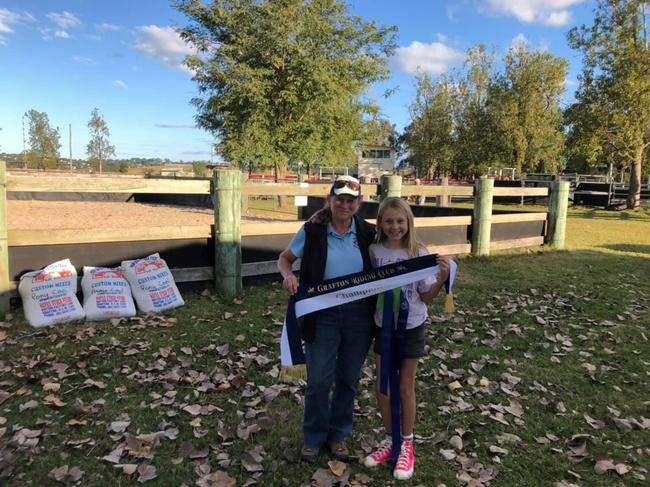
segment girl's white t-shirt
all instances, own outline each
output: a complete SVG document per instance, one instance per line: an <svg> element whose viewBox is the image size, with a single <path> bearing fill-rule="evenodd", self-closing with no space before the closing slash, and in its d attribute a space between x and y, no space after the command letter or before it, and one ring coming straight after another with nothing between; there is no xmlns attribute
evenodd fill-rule
<svg viewBox="0 0 650 487"><path fill-rule="evenodd" d="M420 299L420 293L427 292L436 281L436 276L432 276L405 286L402 289L406 296L409 304L409 314L406 329L412 329L418 327L426 321L428 315L427 310L427 305ZM369 245L369 251L373 267L378 267L405 260L410 258L406 249L392 249L384 247L381 243ZM383 310L377 309L374 317L376 325L381 327L383 314ZM428 255L426 248L420 248L420 256Z"/></svg>

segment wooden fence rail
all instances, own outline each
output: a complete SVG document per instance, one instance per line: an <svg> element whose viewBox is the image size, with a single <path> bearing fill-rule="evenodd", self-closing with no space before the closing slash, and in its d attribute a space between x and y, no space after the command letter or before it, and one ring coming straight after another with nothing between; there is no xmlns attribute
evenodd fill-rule
<svg viewBox="0 0 650 487"><path fill-rule="evenodd" d="M79 175L80 176L44 178L33 175L6 175L5 163L0 160L0 312L8 309L9 295L16 290L9 272L9 250L31 247L46 248L59 245L98 244L193 240L214 241L214 266L171 269L178 282L212 280L220 292L229 295L239 293L243 277L273 273L277 272L274 260L241 263L241 238L263 239L268 236L279 236L288 240L304 222L241 222L239 214L243 199L249 196L324 196L329 190L329 184L310 184L304 187L296 184L243 182L240 170L218 169L211 180L162 179ZM549 188L494 187L492 179L478 179L474 185L403 185L400 177L390 176L382 179L382 185L362 184L362 192L367 195L474 196L473 216L420 217L415 219L415 226L425 231L436 228L436 232L454 228L471 234L471 243L464 239L429 246L430 251L448 254L472 252L477 255L487 255L493 250L539 245L545 241L556 248L563 248L568 191L566 182L554 182ZM6 230L6 191L15 192L45 192L183 194L210 194L215 204L214 225L136 227L127 229L108 229ZM550 213L526 213L492 214L493 196L550 196ZM543 235L494 240L489 237L493 225L530 224L546 226Z"/></svg>

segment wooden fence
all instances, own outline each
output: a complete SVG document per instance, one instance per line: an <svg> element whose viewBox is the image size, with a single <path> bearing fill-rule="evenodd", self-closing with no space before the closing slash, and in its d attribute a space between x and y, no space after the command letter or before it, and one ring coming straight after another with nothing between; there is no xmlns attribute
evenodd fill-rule
<svg viewBox="0 0 650 487"><path fill-rule="evenodd" d="M79 265L102 265L134 257L134 252L141 256L163 247L188 254L201 254L203 260L191 259L189 265L170 266L177 282L212 281L219 292L229 296L242 290L242 277L276 273L275 257L301 226L303 222L242 222L240 216L242 198L248 196L324 196L329 190L329 184L311 184L305 187L289 183L262 183L242 182L241 171L227 169L215 171L212 180L179 180L105 176L56 176L45 178L29 175L7 175L4 162L0 161L0 312L8 309L10 297L15 295L16 282L20 274L65 257L67 252L77 251L86 260L72 263ZM476 255L487 255L493 250L549 244L556 248L563 248L569 183L559 181L552 183L549 201L549 212L492 214L493 196L549 196L549 188L495 188L493 179L478 179L474 186L402 186L400 176L383 177L380 185L364 184L361 190L366 194L406 196L414 195L435 196L473 196L475 203L472 215L416 218L415 226L426 234L436 234L455 228L454 236L438 242L425 240L430 251L446 254L472 253ZM6 192L24 192L156 194L211 194L214 201L214 225L182 226L177 225L134 227L123 229L103 228L89 229L7 230ZM531 223L543 230L515 238L493 239L491 229ZM242 260L242 241L247 246L249 256Z"/></svg>

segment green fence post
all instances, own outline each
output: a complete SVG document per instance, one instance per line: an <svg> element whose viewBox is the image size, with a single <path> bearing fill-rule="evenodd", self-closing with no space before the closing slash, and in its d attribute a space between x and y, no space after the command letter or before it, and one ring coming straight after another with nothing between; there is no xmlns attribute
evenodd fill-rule
<svg viewBox="0 0 650 487"><path fill-rule="evenodd" d="M243 191L243 187L246 183L248 180L248 173L246 172L242 172L241 175L242 180L241 203L241 213L245 213L248 211L249 207L249 196Z"/></svg>
<svg viewBox="0 0 650 487"><path fill-rule="evenodd" d="M549 207L547 229L545 243L556 249L563 249L565 246L566 224L568 206L569 190L569 181L555 181L551 184L549 199Z"/></svg>
<svg viewBox="0 0 650 487"><path fill-rule="evenodd" d="M478 256L490 254L490 244L491 228L494 182L493 178L482 177L475 181L474 200L471 247L472 254Z"/></svg>
<svg viewBox="0 0 650 487"><path fill-rule="evenodd" d="M380 181L380 200L390 197L401 197L402 176L397 175L382 175Z"/></svg>
<svg viewBox="0 0 650 487"><path fill-rule="evenodd" d="M214 272L215 282L215 289L218 293L228 296L234 296L241 292L242 288L241 263L241 233L240 229L241 211L241 190L242 178L241 171L230 169L216 169L213 174L211 187L214 201L214 224L215 262Z"/></svg>
<svg viewBox="0 0 650 487"><path fill-rule="evenodd" d="M0 161L0 318L4 318L5 313L9 312L10 302L10 298L9 294L10 288L8 249L7 220L6 178L6 165L5 161Z"/></svg>

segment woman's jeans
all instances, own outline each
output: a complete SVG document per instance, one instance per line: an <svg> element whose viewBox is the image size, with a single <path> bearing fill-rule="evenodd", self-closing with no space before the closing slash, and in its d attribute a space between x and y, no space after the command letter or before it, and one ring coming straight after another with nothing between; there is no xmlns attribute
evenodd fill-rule
<svg viewBox="0 0 650 487"><path fill-rule="evenodd" d="M305 344L305 351L308 377L305 395L305 407L303 429L305 446L317 449L325 443L341 442L351 433L355 397L361 370L370 345L373 308L367 300L363 300L338 306L320 311L316 318L314 340ZM334 387L330 402L329 395L333 383Z"/></svg>

